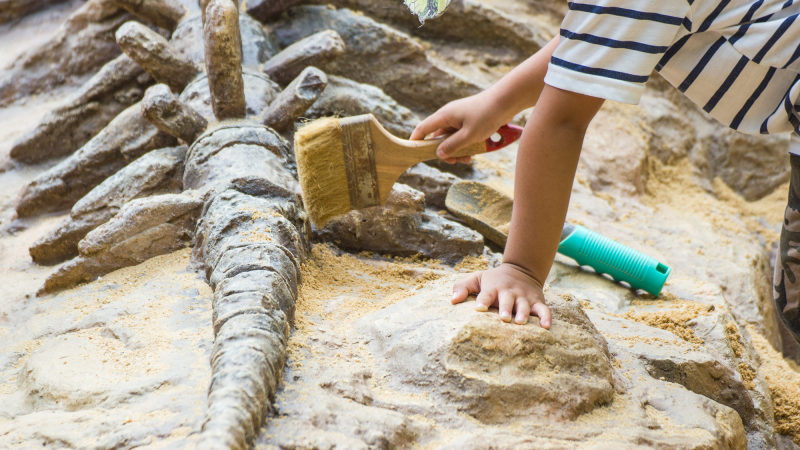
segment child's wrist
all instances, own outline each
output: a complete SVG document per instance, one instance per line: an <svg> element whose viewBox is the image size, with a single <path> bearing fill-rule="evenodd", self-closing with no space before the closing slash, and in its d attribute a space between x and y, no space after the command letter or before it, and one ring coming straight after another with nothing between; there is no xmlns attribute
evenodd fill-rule
<svg viewBox="0 0 800 450"><path fill-rule="evenodd" d="M510 123L518 113L528 108L530 106L520 100L524 100L524 96L516 95L512 93L505 92L503 88L497 83L482 93L487 95L486 102L493 111L494 116L501 120L502 124Z"/></svg>

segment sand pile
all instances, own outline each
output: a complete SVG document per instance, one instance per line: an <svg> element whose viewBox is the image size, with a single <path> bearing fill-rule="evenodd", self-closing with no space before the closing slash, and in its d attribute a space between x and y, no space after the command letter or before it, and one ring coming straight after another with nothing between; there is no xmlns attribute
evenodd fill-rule
<svg viewBox="0 0 800 450"><path fill-rule="evenodd" d="M748 330L761 361L759 370L767 381L774 405L774 416L776 424L776 432L791 437L796 444L800 445L800 368L795 362L784 358L776 351L772 347L763 336L753 330Z"/></svg>

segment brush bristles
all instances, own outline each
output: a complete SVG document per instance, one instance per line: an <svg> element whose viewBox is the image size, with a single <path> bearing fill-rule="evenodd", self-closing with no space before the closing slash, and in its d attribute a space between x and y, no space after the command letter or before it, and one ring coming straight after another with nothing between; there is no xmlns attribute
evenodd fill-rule
<svg viewBox="0 0 800 450"><path fill-rule="evenodd" d="M308 123L296 132L294 148L298 167L298 174L306 210L312 222L319 228L324 227L330 220L352 210L343 151L342 131L337 118L323 118Z"/></svg>

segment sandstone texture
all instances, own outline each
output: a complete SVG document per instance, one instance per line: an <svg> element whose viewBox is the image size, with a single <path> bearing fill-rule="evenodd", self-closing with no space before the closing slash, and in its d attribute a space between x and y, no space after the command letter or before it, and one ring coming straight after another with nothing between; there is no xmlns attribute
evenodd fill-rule
<svg viewBox="0 0 800 450"><path fill-rule="evenodd" d="M476 313L473 298L452 306L452 284L463 275L500 264L500 250L444 210L446 191L461 179L480 181L512 196L517 144L457 166L431 161L413 166L400 178L385 206L350 212L320 229L311 228L299 187L292 143L296 123L312 118L372 113L394 135L407 138L422 117L448 102L485 89L556 35L567 4L546 0L453 1L444 16L420 25L399 1L90 0L52 16L28 14L19 2L0 2L0 22L12 11L13 21L0 27L0 45L11 64L0 71L0 280L0 448L101 449L487 449L796 449L800 439L800 347L781 327L771 297L771 267L787 190L786 137L741 136L720 126L654 74L638 107L607 102L587 132L566 218L656 258L674 269L659 298L632 290L558 255L543 290L553 314L552 328L543 330L534 316L524 325L503 323L495 309ZM56 24L34 44L14 43L20 33L47 19ZM513 120L523 126L532 111L526 109Z"/></svg>
<svg viewBox="0 0 800 450"><path fill-rule="evenodd" d="M328 76L328 85L314 104L306 111L305 116L310 119L323 117L338 116L344 117L365 114L373 114L387 130L394 135L403 138L409 138L417 122L413 112L400 104L377 87L366 84L361 84L349 79L335 76Z"/></svg>
<svg viewBox="0 0 800 450"><path fill-rule="evenodd" d="M64 1L62 0L40 0L36 1L24 0L3 0L0 4L0 24L2 24L19 19L29 14L45 9L49 6Z"/></svg>
<svg viewBox="0 0 800 450"><path fill-rule="evenodd" d="M104 64L119 55L121 51L116 42L114 35L117 28L132 17L128 12L111 2L103 0L92 0L87 2L66 20L48 42L19 56L0 76L0 106L5 106L25 96L42 93L69 84L75 85L91 76Z"/></svg>
<svg viewBox="0 0 800 450"><path fill-rule="evenodd" d="M312 66L322 66L334 60L344 52L345 46L340 36L335 31L327 30L309 36L290 45L262 65L262 70L272 79L282 85L287 85L293 80L306 68Z"/></svg>
<svg viewBox="0 0 800 450"><path fill-rule="evenodd" d="M137 198L164 193L179 193L182 189L183 164L187 148L183 146L156 150L143 156L110 177L83 197L72 209L69 217L50 233L35 243L30 250L32 260L39 264L53 264L78 256L78 243L91 231L114 217L127 202Z"/></svg>
<svg viewBox="0 0 800 450"><path fill-rule="evenodd" d="M284 20L272 26L283 46L322 31L331 30L338 32L345 44L344 53L333 61L320 67L326 73L348 77L356 81L376 86L395 99L400 99L403 105L413 109L431 112L450 101L479 92L481 88L461 76L439 65L427 56L421 45L404 33L347 9L332 9L325 6L304 6L291 9Z"/></svg>
<svg viewBox="0 0 800 450"><path fill-rule="evenodd" d="M319 232L319 237L324 240L331 241L344 248L357 251L363 250L402 256L422 255L427 258L439 259L448 263L456 263L465 257L482 255L484 246L483 237L475 231L453 222L425 212L425 197L423 193L401 184L395 184L386 205L351 212L339 219L335 219Z"/></svg>

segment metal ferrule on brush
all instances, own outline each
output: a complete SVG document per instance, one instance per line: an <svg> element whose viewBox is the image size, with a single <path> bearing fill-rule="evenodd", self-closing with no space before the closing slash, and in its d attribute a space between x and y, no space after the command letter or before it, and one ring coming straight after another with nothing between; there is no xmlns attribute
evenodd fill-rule
<svg viewBox="0 0 800 450"><path fill-rule="evenodd" d="M354 210L380 205L378 182L372 135L371 116L369 114L340 119L339 124L341 128L344 160L346 169L351 206Z"/></svg>

